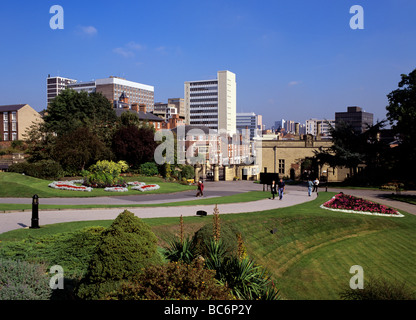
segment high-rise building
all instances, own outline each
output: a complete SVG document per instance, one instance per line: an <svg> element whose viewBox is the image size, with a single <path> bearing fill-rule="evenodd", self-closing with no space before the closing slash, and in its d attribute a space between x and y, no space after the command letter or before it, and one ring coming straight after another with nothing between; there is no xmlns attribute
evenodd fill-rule
<svg viewBox="0 0 416 320"><path fill-rule="evenodd" d="M57 76L52 78L49 74L47 80L47 104L48 104L63 90L67 88L67 85L78 82L77 81L77 80L61 77Z"/></svg>
<svg viewBox="0 0 416 320"><path fill-rule="evenodd" d="M364 132L367 128L367 126L373 125L373 114L363 111L362 108L355 106L350 106L347 108L347 112L335 112L335 123L336 125L342 122L351 124L354 130L359 133Z"/></svg>
<svg viewBox="0 0 416 320"><path fill-rule="evenodd" d="M236 78L235 74L229 71L218 71L217 75L217 79L208 80L190 81L185 82L185 120L187 124L198 126L206 126L211 129L224 130L230 134L236 133Z"/></svg>
<svg viewBox="0 0 416 320"><path fill-rule="evenodd" d="M285 128L285 123L287 122L283 119L282 119L278 121L275 121L274 128L272 128L276 131L280 131L280 130Z"/></svg>
<svg viewBox="0 0 416 320"><path fill-rule="evenodd" d="M331 125L333 128L335 125L335 120L318 119L314 118L312 119L306 120L306 134L311 134L315 136L317 136L319 132L321 136L325 136L329 137L331 136L330 129Z"/></svg>
<svg viewBox="0 0 416 320"><path fill-rule="evenodd" d="M254 137L258 135L258 119L256 114L252 112L250 113L237 113L236 116L236 126L239 133L244 134L246 129L250 131L250 140L253 140Z"/></svg>

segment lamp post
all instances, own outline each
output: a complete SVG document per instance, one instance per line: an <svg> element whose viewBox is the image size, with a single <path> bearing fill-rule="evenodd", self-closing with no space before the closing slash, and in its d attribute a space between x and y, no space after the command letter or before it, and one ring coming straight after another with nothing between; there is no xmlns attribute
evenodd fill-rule
<svg viewBox="0 0 416 320"><path fill-rule="evenodd" d="M39 198L37 194L35 194L32 198L32 210L31 227L29 227L35 229L39 228L39 218L38 214Z"/></svg>

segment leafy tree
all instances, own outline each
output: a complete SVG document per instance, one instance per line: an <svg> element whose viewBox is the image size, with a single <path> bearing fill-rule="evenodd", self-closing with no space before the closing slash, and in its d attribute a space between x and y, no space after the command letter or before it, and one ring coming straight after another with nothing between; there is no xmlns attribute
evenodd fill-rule
<svg viewBox="0 0 416 320"><path fill-rule="evenodd" d="M117 118L111 102L100 93L93 93L89 94L85 92L77 92L71 89L66 89L61 92L48 106L46 115L44 117L46 131L55 133L59 136L66 134L68 132L84 126L90 127L96 134L102 138L110 138L107 131L115 125Z"/></svg>
<svg viewBox="0 0 416 320"><path fill-rule="evenodd" d="M402 73L401 80L398 85L399 88L387 95L389 104L386 108L387 112L387 118L389 121L395 134L398 135L400 142L399 146L395 149L395 156L397 160L397 166L401 178L411 181L416 180L416 173L414 169L414 165L416 162L416 128L415 124L416 120L416 69L407 75Z"/></svg>
<svg viewBox="0 0 416 320"><path fill-rule="evenodd" d="M61 164L65 171L72 174L75 174L87 168L97 161L104 158L111 158L111 151L99 138L96 133L93 133L88 127L78 127L78 128L58 137L52 149L52 157Z"/></svg>
<svg viewBox="0 0 416 320"><path fill-rule="evenodd" d="M115 132L113 139L113 150L117 160L125 160L132 167L137 169L143 163L153 161L154 157L154 152L158 144L154 140L154 132L152 129L144 127L139 128L133 124L128 126L123 126Z"/></svg>

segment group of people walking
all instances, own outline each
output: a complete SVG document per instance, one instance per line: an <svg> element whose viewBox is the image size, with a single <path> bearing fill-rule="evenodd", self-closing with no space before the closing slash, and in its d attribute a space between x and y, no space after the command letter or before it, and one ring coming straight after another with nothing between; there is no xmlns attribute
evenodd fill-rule
<svg viewBox="0 0 416 320"><path fill-rule="evenodd" d="M274 180L271 185L271 190L272 198L274 201L276 194L278 194L279 198L279 200L282 200L285 189L285 183L282 178L277 184L276 184ZM314 181L308 179L308 185L307 183L308 189L308 196L311 196L312 192L316 192L318 194L319 181L317 177Z"/></svg>

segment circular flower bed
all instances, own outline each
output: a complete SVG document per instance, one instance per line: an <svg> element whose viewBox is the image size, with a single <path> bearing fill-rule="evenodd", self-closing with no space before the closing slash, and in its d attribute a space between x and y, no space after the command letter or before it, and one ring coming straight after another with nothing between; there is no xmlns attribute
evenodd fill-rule
<svg viewBox="0 0 416 320"><path fill-rule="evenodd" d="M80 181L78 180L74 180L70 181L55 181L49 184L48 186L52 188L63 190L80 191L84 191L91 192L92 190L92 188L91 187L81 186L77 186L76 183L80 183Z"/></svg>
<svg viewBox="0 0 416 320"><path fill-rule="evenodd" d="M328 209L333 211L337 211L351 213L355 213L373 215L395 217L405 217L396 210L387 206L375 203L371 201L344 194L341 192L320 206L321 208Z"/></svg>

